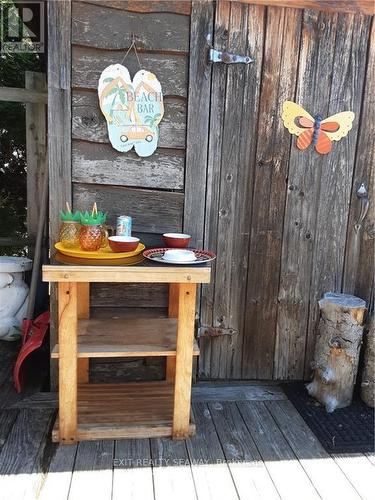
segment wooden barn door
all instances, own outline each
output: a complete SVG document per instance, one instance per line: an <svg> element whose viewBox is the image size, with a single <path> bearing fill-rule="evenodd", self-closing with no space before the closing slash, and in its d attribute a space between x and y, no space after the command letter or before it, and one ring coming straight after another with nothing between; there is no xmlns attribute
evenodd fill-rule
<svg viewBox="0 0 375 500"><path fill-rule="evenodd" d="M196 236L196 243L217 251L218 256L214 268L214 283L203 287L201 296L199 377L203 378L262 379L300 379L309 375L317 316L317 300L327 290L352 292L361 288L365 299L370 295L371 281L369 276L362 279L362 283L344 283L351 261L349 241L354 229L353 215L359 211L356 189L361 181L371 190L371 166L363 168L364 164L373 164L372 149L363 144L373 84L373 76L366 78L366 63L373 64L373 49L368 53L371 20L368 16L260 6L220 1L213 13L211 4L193 3L191 37L199 42L191 46L184 228ZM333 152L324 157L313 151L299 152L281 121L281 108L285 99L298 102L311 112L328 116L340 111L353 110L357 117L350 135L333 146ZM203 50L211 41L215 49L255 57L254 64L215 64L211 67L203 61ZM364 245L367 258L366 265L370 274L370 246ZM357 156L356 147L363 147Z"/></svg>

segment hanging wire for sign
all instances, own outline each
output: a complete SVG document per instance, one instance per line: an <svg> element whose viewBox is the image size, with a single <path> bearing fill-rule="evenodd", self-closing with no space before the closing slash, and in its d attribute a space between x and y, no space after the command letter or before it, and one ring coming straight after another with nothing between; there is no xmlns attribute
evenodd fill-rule
<svg viewBox="0 0 375 500"><path fill-rule="evenodd" d="M123 64L124 61L128 55L132 48L133 48L135 53L138 64L140 71L142 68L140 62L140 61L136 47L134 34L133 36L132 38L132 42L125 54L120 64Z"/></svg>

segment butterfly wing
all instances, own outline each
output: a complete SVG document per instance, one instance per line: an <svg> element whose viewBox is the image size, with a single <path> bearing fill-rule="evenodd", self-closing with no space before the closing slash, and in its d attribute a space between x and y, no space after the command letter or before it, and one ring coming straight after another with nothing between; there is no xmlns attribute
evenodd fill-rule
<svg viewBox="0 0 375 500"><path fill-rule="evenodd" d="M307 148L311 143L313 138L314 130L311 128L307 129L304 129L303 133L300 134L297 140L297 145L298 149L303 150L307 149Z"/></svg>
<svg viewBox="0 0 375 500"><path fill-rule="evenodd" d="M298 125L304 128L313 128L314 126L314 121L311 120L303 116L300 116L297 121Z"/></svg>
<svg viewBox="0 0 375 500"><path fill-rule="evenodd" d="M339 130L340 126L337 122L326 122L322 124L321 123L320 129L326 132L335 132Z"/></svg>
<svg viewBox="0 0 375 500"><path fill-rule="evenodd" d="M299 136L306 131L306 127L301 125L301 120L299 120L299 124L295 123L297 118L303 118L314 124L314 118L306 111L302 107L295 103L290 101L284 101L283 108L282 117L284 125L289 131L293 135Z"/></svg>
<svg viewBox="0 0 375 500"><path fill-rule="evenodd" d="M354 113L350 111L346 111L333 115L326 119L321 122L321 128L331 141L338 141L342 138L346 136L351 129L353 124L353 121L355 117ZM339 126L334 128L332 124L336 124Z"/></svg>
<svg viewBox="0 0 375 500"><path fill-rule="evenodd" d="M317 141L315 147L316 151L321 154L328 154L332 149L332 143L327 133L319 129L318 134Z"/></svg>

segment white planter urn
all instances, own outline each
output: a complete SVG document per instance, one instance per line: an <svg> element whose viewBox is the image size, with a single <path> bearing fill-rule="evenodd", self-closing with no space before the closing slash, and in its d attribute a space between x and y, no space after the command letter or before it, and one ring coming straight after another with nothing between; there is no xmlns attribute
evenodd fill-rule
<svg viewBox="0 0 375 500"><path fill-rule="evenodd" d="M30 270L32 266L32 260L22 257L0 256L0 340L14 341L20 339L21 326L27 310L29 289L24 280L24 272Z"/></svg>

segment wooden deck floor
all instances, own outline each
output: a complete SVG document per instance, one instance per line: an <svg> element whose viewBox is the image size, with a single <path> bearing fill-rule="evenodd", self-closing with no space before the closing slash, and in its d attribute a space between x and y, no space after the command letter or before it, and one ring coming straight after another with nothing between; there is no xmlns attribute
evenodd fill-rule
<svg viewBox="0 0 375 500"><path fill-rule="evenodd" d="M370 454L344 455L331 456L327 454L279 387L273 384L246 383L232 384L198 384L194 389L194 411L197 424L197 436L185 441L173 441L169 439L151 439L83 442L72 446L52 445L50 435L55 414L56 397L47 393L38 393L20 398L12 393L9 375L5 371L6 359L0 370L0 499L81 500L85 498L104 500L170 500L295 499L374 499L375 456Z"/></svg>

